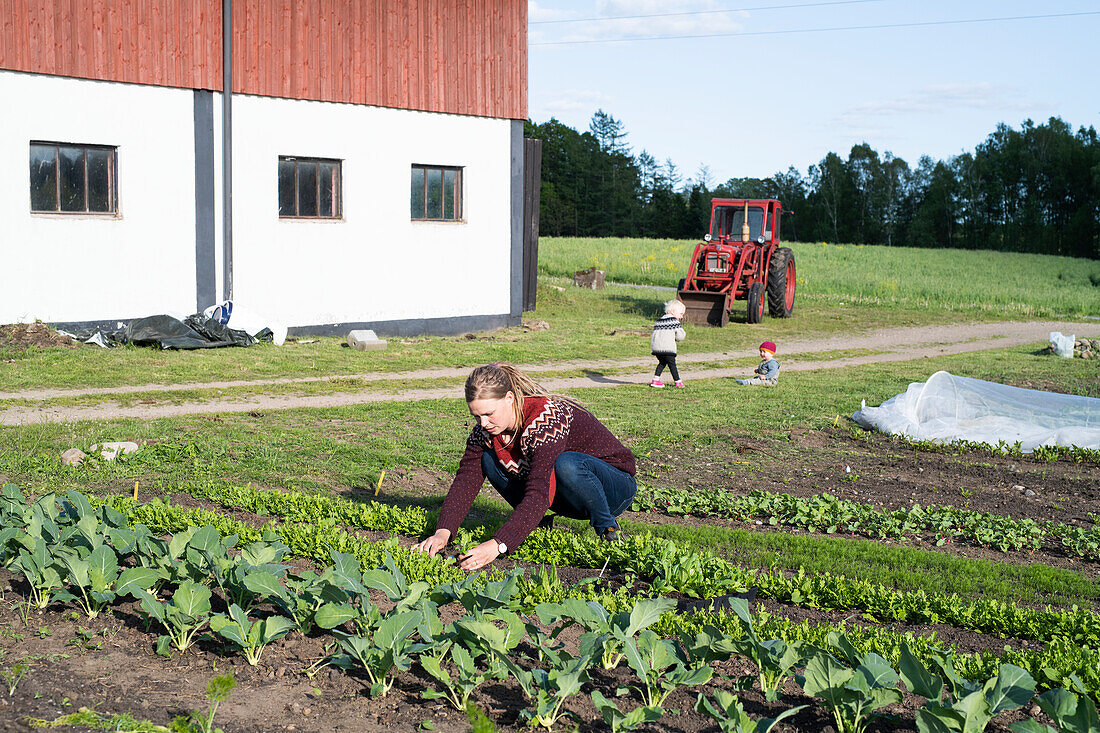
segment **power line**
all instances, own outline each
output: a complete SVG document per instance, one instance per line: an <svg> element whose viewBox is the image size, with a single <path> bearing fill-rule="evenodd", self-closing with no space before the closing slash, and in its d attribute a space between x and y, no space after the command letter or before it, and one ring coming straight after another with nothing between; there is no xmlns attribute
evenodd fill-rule
<svg viewBox="0 0 1100 733"><path fill-rule="evenodd" d="M813 7L864 3L873 2L882 2L886 0L828 0L830 1L794 4L698 11L689 11L621 16L610 16L589 18L536 21L530 21L528 25L537 25L607 21L629 19L640 19L679 16L686 16L742 12Z"/></svg>
<svg viewBox="0 0 1100 733"><path fill-rule="evenodd" d="M539 42L528 44L532 46L572 45L606 43L621 43L639 41L716 38L815 33L856 30L904 28L1025 20L1100 15L1100 11L1084 11L1069 13L1047 14L954 20L850 26L763 31L669 36L655 36L631 38L590 39L586 40Z"/></svg>

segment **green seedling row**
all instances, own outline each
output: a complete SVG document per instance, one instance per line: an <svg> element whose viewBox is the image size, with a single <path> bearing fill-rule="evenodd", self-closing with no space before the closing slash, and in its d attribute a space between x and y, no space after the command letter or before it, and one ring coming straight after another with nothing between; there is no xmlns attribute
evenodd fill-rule
<svg viewBox="0 0 1100 733"><path fill-rule="evenodd" d="M611 549L563 532L539 532L532 535L516 552L516 558L530 562L579 567L602 567L606 561L615 570L648 578L655 595L674 591L701 599L758 585L763 596L794 604L834 610L857 610L883 621L907 623L942 623L969 630L1012 638L1046 641L1061 638L1092 648L1100 648L1100 614L1074 606L1068 609L1030 609L992 599L967 600L954 594L930 593L923 590L904 592L838 575L769 572L742 569L714 555L683 551L671 542L642 533ZM324 542L342 543L347 535L336 529L336 521L364 529L422 536L431 527L431 515L420 508L399 508L377 502L362 504L338 498L206 483L187 487L195 495L229 506L265 515L281 516L305 523L293 533L331 532ZM791 506L805 506L790 496L756 493L751 496L780 512ZM474 540L488 539L494 526L476 527ZM840 501L829 497L818 506L842 506ZM341 545L340 551L351 552L351 547ZM360 559L377 563L378 557ZM857 508L864 505L842 502Z"/></svg>
<svg viewBox="0 0 1100 733"><path fill-rule="evenodd" d="M649 488L637 495L632 506L633 511L658 511L673 515L689 515L741 520L763 517L773 526L790 526L821 533L849 533L877 539L904 539L928 537L940 545L949 541L961 541L1006 552L1039 549L1045 543L1055 543L1070 554L1092 561L1100 560L1100 526L1081 528L1051 521L1019 520L995 514L979 512L948 506L920 506L890 511L879 510L871 505L842 499L826 493L810 497L795 497L787 494L755 491L744 497L722 492L698 492L674 488Z"/></svg>
<svg viewBox="0 0 1100 733"><path fill-rule="evenodd" d="M536 532L517 554L529 562L594 567L606 562L620 571L651 578L651 593L677 592L704 598L758 585L763 595L794 603L825 608L865 607L875 611L885 620L944 623L1007 636L1074 641L1073 652L1095 645L1096 615L1077 609L1035 612L992 601L964 602L952 595L902 594L870 584L862 584L840 577L771 574L743 571L716 557L679 551L674 543L642 535L633 537L607 554L607 547L561 532ZM328 553L334 550L354 556L364 567L379 564L388 551L393 553L404 571L425 582L438 583L462 575L453 565L390 545L362 541L329 521L266 527L267 531L277 529L297 555L325 563ZM234 534L247 541L257 541L265 532L205 510L183 510L157 501L143 504L112 496L110 505L130 510L133 517L162 532L176 531L208 520L224 535ZM1083 669L1059 663L1032 651L1023 651L1017 661L1030 669ZM310 505L330 500L248 489L275 502L307 501ZM486 527L478 533L464 534L458 540L467 548L492 532ZM615 607L630 601L621 595L612 599L591 592L587 597ZM897 649L906 636L895 634L888 646ZM381 519L370 528L386 529ZM989 667L988 659L977 669ZM1079 652L1071 662L1081 661Z"/></svg>

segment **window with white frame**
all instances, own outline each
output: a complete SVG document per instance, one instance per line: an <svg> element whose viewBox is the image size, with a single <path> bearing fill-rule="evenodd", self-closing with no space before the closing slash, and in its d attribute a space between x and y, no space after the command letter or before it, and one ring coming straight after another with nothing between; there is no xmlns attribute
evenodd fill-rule
<svg viewBox="0 0 1100 733"><path fill-rule="evenodd" d="M31 141L29 158L30 176L30 204L32 212L70 214L117 214L117 148L111 146Z"/></svg>

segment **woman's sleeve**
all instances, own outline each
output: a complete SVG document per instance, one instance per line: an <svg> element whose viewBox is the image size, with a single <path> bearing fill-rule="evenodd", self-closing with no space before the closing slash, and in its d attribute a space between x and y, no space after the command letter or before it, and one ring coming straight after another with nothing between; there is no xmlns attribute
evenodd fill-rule
<svg viewBox="0 0 1100 733"><path fill-rule="evenodd" d="M481 461L485 447L476 438L476 429L467 440L466 449L461 459L458 470L442 506L437 524L436 529L447 529L453 538L469 511L484 482L485 477Z"/></svg>
<svg viewBox="0 0 1100 733"><path fill-rule="evenodd" d="M563 451L559 450L550 458L548 454L550 471L540 471L536 478L534 460L532 464L532 472L526 483L524 496L500 529L493 534L495 538L513 549L519 546L535 528L550 508L549 486L552 479L551 474L556 457Z"/></svg>

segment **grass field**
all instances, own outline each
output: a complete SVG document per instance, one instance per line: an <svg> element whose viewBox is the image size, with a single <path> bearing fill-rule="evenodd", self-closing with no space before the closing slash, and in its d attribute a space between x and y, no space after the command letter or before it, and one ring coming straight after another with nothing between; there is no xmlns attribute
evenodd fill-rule
<svg viewBox="0 0 1100 733"><path fill-rule="evenodd" d="M795 253L798 276L798 296L801 303L859 304L877 308L903 308L981 316L1044 317L1059 315L1100 315L1100 262L1085 259L1002 252L786 242ZM575 270L596 266L606 271L608 281L674 286L686 273L696 242L687 240L542 237L539 246L540 273L570 278Z"/></svg>

